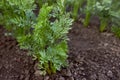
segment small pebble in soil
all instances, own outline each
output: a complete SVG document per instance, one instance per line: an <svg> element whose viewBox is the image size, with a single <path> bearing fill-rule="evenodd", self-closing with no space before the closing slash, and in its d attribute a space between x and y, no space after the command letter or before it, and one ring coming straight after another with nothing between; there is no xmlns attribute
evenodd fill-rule
<svg viewBox="0 0 120 80"><path fill-rule="evenodd" d="M61 76L60 76L59 80L65 80L65 78Z"/></svg>
<svg viewBox="0 0 120 80"><path fill-rule="evenodd" d="M77 75L76 71L75 73L74 71L74 75Z"/></svg>
<svg viewBox="0 0 120 80"><path fill-rule="evenodd" d="M104 43L104 46L107 47L108 45L108 43Z"/></svg>
<svg viewBox="0 0 120 80"><path fill-rule="evenodd" d="M113 77L113 72L109 70L107 73L108 78L109 77Z"/></svg>
<svg viewBox="0 0 120 80"><path fill-rule="evenodd" d="M74 77L71 77L67 80L74 80Z"/></svg>
<svg viewBox="0 0 120 80"><path fill-rule="evenodd" d="M85 69L83 67L79 67L81 68L79 69L83 71Z"/></svg>
<svg viewBox="0 0 120 80"><path fill-rule="evenodd" d="M68 77L72 75L71 71L69 69L65 70L65 68L62 72L63 74L61 75L65 76L69 76Z"/></svg>
<svg viewBox="0 0 120 80"><path fill-rule="evenodd" d="M81 74L84 76L87 74L83 73Z"/></svg>
<svg viewBox="0 0 120 80"><path fill-rule="evenodd" d="M85 78L81 79L84 80L88 80Z"/></svg>
<svg viewBox="0 0 120 80"><path fill-rule="evenodd" d="M36 75L34 76L40 76L40 73L42 73L38 70L36 70L34 74Z"/></svg>
<svg viewBox="0 0 120 80"><path fill-rule="evenodd" d="M23 80L24 76L25 75L20 75L20 78L18 79Z"/></svg>
<svg viewBox="0 0 120 80"><path fill-rule="evenodd" d="M66 76L71 76L72 74L70 70L68 69L66 73Z"/></svg>
<svg viewBox="0 0 120 80"><path fill-rule="evenodd" d="M97 80L97 76L98 75L94 74L90 76L91 80Z"/></svg>
<svg viewBox="0 0 120 80"><path fill-rule="evenodd" d="M30 76L31 75L27 75L25 79L25 80L29 80Z"/></svg>
<svg viewBox="0 0 120 80"><path fill-rule="evenodd" d="M100 73L98 74L99 78L98 80L108 80L107 76L103 74Z"/></svg>
<svg viewBox="0 0 120 80"><path fill-rule="evenodd" d="M44 79L45 80L49 80L49 76L45 76Z"/></svg>

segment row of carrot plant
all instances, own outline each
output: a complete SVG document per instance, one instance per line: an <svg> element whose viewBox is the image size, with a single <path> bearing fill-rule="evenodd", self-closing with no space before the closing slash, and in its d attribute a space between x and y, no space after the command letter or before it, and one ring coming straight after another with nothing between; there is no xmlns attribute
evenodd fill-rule
<svg viewBox="0 0 120 80"><path fill-rule="evenodd" d="M104 31L106 27L111 26L111 30L118 36L120 37L120 22L119 24L120 18L120 12L119 8L120 6L120 2L117 0L1 0L0 3L0 25L3 25L10 33L6 35L10 35L14 37L15 37L18 42L21 49L26 49L30 52L28 53L33 56L34 60L37 60L39 64L38 65L39 70L40 70L42 75L44 75L47 73L49 74L56 73L56 71L61 69L63 67L67 66L67 60L66 62L68 55L67 56L68 48L67 43L68 37L67 39L67 34L73 22L73 20L77 20L79 15L84 14L85 14L85 18L83 22L83 24L86 28L89 24L91 19L91 15L98 16L100 20L100 31L102 32ZM108 24L111 23L111 25Z"/></svg>

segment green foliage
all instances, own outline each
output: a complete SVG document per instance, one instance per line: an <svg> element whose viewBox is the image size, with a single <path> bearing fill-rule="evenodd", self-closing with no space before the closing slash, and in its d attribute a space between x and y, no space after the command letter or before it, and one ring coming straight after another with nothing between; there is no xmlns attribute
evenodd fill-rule
<svg viewBox="0 0 120 80"><path fill-rule="evenodd" d="M56 4L49 6L47 5L49 4L44 4L40 10L37 20L37 22L33 29L32 34L27 35L24 39L22 37L22 39L24 43L22 45L24 49L24 47L29 50L30 50L31 55L33 55L35 59L37 59L39 62L38 67L39 65L39 68L42 72L42 74L47 74L45 73L51 74L56 72L56 71L61 69L61 67L63 67L67 65L66 58L67 60L67 54L66 54L68 49L67 46L67 39L68 41L67 35L69 28L70 30L70 25L72 25L72 21L74 21L68 17L70 16L69 14L65 12L64 8L64 4L63 0L61 0L57 2L57 6ZM52 18L55 20L53 21L49 20Z"/></svg>
<svg viewBox="0 0 120 80"><path fill-rule="evenodd" d="M48 5L52 5L52 4L56 3L57 0L36 0L36 2L38 5L40 9L42 6L43 5L46 3L48 3Z"/></svg>
<svg viewBox="0 0 120 80"><path fill-rule="evenodd" d="M108 24L108 20L105 18L106 19L101 19L100 24L100 32L103 32Z"/></svg>
<svg viewBox="0 0 120 80"><path fill-rule="evenodd" d="M103 32L107 26L111 19L111 14L110 13L111 9L112 5L111 7L112 3L112 0L102 0L98 2L96 2L96 3L94 7L95 7L95 11L97 12L95 12L100 18L100 32Z"/></svg>
<svg viewBox="0 0 120 80"><path fill-rule="evenodd" d="M111 5L115 7L112 7L112 10L114 11L111 11L112 21L111 20L112 25L111 30L116 36L120 38L120 7L119 9L120 5L120 1L119 3L117 0L112 2L115 3Z"/></svg>
<svg viewBox="0 0 120 80"><path fill-rule="evenodd" d="M82 0L74 0L73 4L73 8L72 15L75 20L76 20L78 16L78 12L84 1Z"/></svg>
<svg viewBox="0 0 120 80"><path fill-rule="evenodd" d="M110 13L112 18L111 23L112 21L112 26L115 26L120 27L120 7L119 9L120 5L120 2L118 0L114 1L116 0L113 0L114 5L113 3L112 6Z"/></svg>
<svg viewBox="0 0 120 80"><path fill-rule="evenodd" d="M78 14L83 5L83 3L87 0L66 0L65 2L67 10L68 9L72 8L71 13L72 18L76 20L77 20L79 14Z"/></svg>
<svg viewBox="0 0 120 80"><path fill-rule="evenodd" d="M120 38L120 27L112 26L111 31L112 29L112 31L116 36Z"/></svg>
<svg viewBox="0 0 120 80"><path fill-rule="evenodd" d="M0 17L0 24L4 25L6 28L12 32L13 32L13 35L17 37L23 35L24 35L28 32L29 28L33 26L34 24L35 18L36 18L32 10L33 10L35 9L34 0L1 0L0 3L0 12L1 10Z"/></svg>
<svg viewBox="0 0 120 80"><path fill-rule="evenodd" d="M120 20L120 11L119 6L120 8L120 2L117 0L103 0L96 2L95 6L93 7L95 7L95 11L97 12L95 12L100 18L101 23L100 26L100 31L103 32L110 22L111 24L112 22L112 26L116 26L117 23L117 25L120 23L118 23Z"/></svg>
<svg viewBox="0 0 120 80"><path fill-rule="evenodd" d="M30 52L32 56L39 61L39 65L38 63L39 68L43 73L41 74L47 74L45 73L51 74L56 72L56 71L61 69L61 67L63 67L67 65L67 61L66 63L67 57L67 53L68 49L67 42L68 38L67 37L68 30L70 29L70 25L72 25L72 21L74 21L70 18L70 14L65 12L64 0L59 0L55 3L57 4L51 4L52 0L50 2L48 1L47 0L43 3L40 4L42 4L39 13L38 17L36 19L35 13L32 11L36 8L35 1L36 0L1 0L0 3L0 24L5 26L8 30L12 32L12 35L14 35L19 43L21 49L26 49ZM38 0L41 1L43 0ZM46 3L48 2L48 4ZM53 18L53 22L52 20Z"/></svg>
<svg viewBox="0 0 120 80"><path fill-rule="evenodd" d="M93 12L93 5L95 4L96 0L87 0L87 3L85 12L86 16L84 22L83 23L86 28L89 24L91 15Z"/></svg>
<svg viewBox="0 0 120 80"><path fill-rule="evenodd" d="M58 70L59 70L66 65L67 65L66 61L67 57L67 53L66 55L67 49L67 44L66 39L67 41L67 35L65 35L69 32L67 31L71 28L69 27L72 23L72 21L69 17L69 14L64 14L64 12L62 10L63 6L62 2L60 3L59 1L59 5L54 7L56 7L57 8L52 10L52 15L53 13L55 14L54 17L56 18L54 22L50 22L49 19L51 18L47 15L49 15L51 10L53 7L53 6L50 6L44 5L40 11L40 13L38 17L38 23L37 23L33 32L34 33L32 37L34 42L33 47L33 52L37 52L36 51L38 52L34 54L33 55L37 57L39 56L41 57L37 59L41 62L40 63L39 66L42 71L45 72L50 73L48 74L55 73L57 69ZM55 12L59 13L60 15L57 14L57 16L54 12L54 11L55 10ZM34 46L39 45L36 47Z"/></svg>
<svg viewBox="0 0 120 80"><path fill-rule="evenodd" d="M118 12L117 10L115 14L115 12L111 13L113 18L112 19L112 25L111 30L116 36L120 38L120 9ZM119 4L119 6L120 6L120 5Z"/></svg>

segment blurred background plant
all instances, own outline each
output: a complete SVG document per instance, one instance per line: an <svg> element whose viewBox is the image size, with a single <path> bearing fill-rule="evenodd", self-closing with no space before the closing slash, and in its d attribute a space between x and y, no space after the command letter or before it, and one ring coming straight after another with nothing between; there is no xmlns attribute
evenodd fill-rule
<svg viewBox="0 0 120 80"><path fill-rule="evenodd" d="M88 25L89 25L91 16L94 12L94 7L93 6L96 2L96 0L87 0L86 4L87 2L86 6L85 11L85 18L83 23L86 28Z"/></svg>
<svg viewBox="0 0 120 80"><path fill-rule="evenodd" d="M112 0L100 0L102 1L97 1L95 5L94 4L94 9L96 10L94 10L96 15L99 16L100 22L100 32L103 32L108 25L109 21L110 23L111 18L111 14L110 13L111 9L112 5L111 7L112 3Z"/></svg>
<svg viewBox="0 0 120 80"><path fill-rule="evenodd" d="M34 0L1 0L0 3L0 12L1 10L0 15L0 24L4 26L7 30L11 31L11 32L14 36L19 37L23 35L24 35L28 34L26 33L30 31L27 31L31 29L30 28L34 25L36 17L33 11L36 7L35 3L34 5Z"/></svg>

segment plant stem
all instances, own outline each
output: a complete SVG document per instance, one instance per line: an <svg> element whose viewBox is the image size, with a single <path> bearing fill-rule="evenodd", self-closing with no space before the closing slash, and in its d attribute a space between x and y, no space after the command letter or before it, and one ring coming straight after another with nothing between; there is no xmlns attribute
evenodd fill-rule
<svg viewBox="0 0 120 80"><path fill-rule="evenodd" d="M78 12L80 7L82 6L83 0L77 0L79 1L75 1L73 5L73 10L72 15L75 20L77 19Z"/></svg>
<svg viewBox="0 0 120 80"><path fill-rule="evenodd" d="M85 19L83 24L84 24L85 27L87 27L90 21L91 13L88 11L87 11Z"/></svg>
<svg viewBox="0 0 120 80"><path fill-rule="evenodd" d="M100 26L100 32L103 32L105 29L107 25L107 20L103 19L101 19Z"/></svg>

